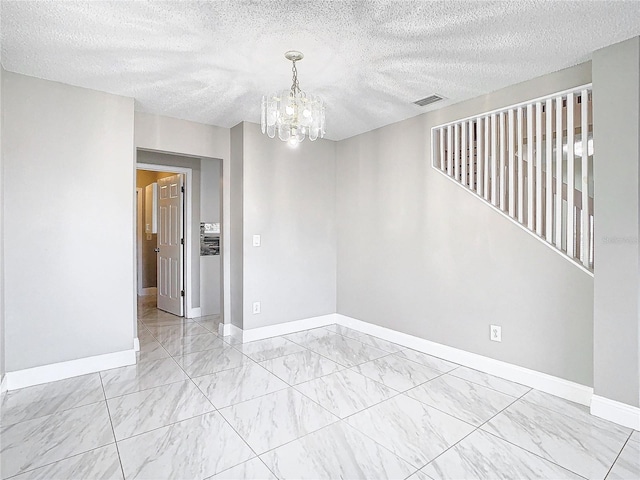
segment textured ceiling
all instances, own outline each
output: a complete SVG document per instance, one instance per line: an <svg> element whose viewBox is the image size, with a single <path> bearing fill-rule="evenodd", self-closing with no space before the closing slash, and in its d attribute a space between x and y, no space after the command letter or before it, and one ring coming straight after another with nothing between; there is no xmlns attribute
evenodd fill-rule
<svg viewBox="0 0 640 480"><path fill-rule="evenodd" d="M302 50L306 58L298 64L301 89L322 96L326 103L327 137L338 140L518 82L588 60L594 50L640 34L640 1L624 2L576 1L572 2L519 0L502 2L466 1L257 1L85 2L54 1L40 2L2 0L2 63L7 70L136 98L136 109L230 128L241 121L259 122L261 94L289 88L291 81L291 65L282 55L288 49ZM417 107L411 103L435 92L449 99L429 107Z"/></svg>

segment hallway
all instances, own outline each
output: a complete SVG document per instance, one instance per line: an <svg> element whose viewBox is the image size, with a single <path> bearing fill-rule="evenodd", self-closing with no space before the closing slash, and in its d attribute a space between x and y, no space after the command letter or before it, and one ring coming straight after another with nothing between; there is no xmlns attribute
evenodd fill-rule
<svg viewBox="0 0 640 480"><path fill-rule="evenodd" d="M447 478L585 478L634 479L640 476L640 433L591 416L586 407L337 325L237 345L218 336L219 316L187 320L156 310L153 297L139 299L139 364L9 392L2 401L2 478L28 479L109 478L185 479L298 478L391 478L419 480Z"/></svg>

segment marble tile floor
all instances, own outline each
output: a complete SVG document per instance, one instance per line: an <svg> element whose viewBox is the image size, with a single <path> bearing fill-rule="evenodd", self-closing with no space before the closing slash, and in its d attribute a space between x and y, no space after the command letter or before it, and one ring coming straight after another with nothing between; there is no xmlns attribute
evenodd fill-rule
<svg viewBox="0 0 640 480"><path fill-rule="evenodd" d="M219 317L186 320L159 311L150 302L139 309L139 343L138 364L5 393L0 410L0 478L21 479L385 479L437 480L442 479L640 479L640 433L589 415L586 407L337 325L243 344L218 336Z"/></svg>

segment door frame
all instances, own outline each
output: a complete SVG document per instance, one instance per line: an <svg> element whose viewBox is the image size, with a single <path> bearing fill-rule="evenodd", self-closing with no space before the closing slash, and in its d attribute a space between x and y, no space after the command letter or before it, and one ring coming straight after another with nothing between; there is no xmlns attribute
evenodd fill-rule
<svg viewBox="0 0 640 480"><path fill-rule="evenodd" d="M143 218L144 213L142 208L143 200L143 188L136 187L136 266L137 294L138 296L142 296L143 292L142 281L142 247L144 223Z"/></svg>
<svg viewBox="0 0 640 480"><path fill-rule="evenodd" d="M184 253L183 272L183 281L185 292L183 308L185 318L193 318L199 316L199 308L192 308L192 284L191 280L192 260L192 249L191 245L192 239L192 168L167 165L152 164L136 162L136 170L144 170L182 174L185 176L185 193L184 198L185 210L183 220L185 249Z"/></svg>

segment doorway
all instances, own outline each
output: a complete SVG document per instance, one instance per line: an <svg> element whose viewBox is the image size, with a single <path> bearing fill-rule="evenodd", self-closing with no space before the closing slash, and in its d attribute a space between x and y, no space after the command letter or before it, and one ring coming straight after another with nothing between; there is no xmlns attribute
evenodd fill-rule
<svg viewBox="0 0 640 480"><path fill-rule="evenodd" d="M187 308L188 275L190 255L186 251L189 244L187 236L191 230L187 213L187 196L185 192L191 177L189 169L173 167L163 167L155 165L138 165L136 173L136 197L137 203L136 240L138 295L138 306L148 310L157 309L179 317L186 316Z"/></svg>
<svg viewBox="0 0 640 480"><path fill-rule="evenodd" d="M184 205L184 265L183 269L184 281L184 318L175 317L147 304L138 302L138 318L142 310L148 315L161 317L164 324L187 319L197 319L198 323L207 322L217 330L223 321L223 294L227 287L223 271L224 251L222 221L223 223L223 177L222 160L213 158L191 156L138 148L136 152L136 169L150 171L157 176L159 171L168 174L180 173L184 175L185 184ZM143 293L143 279L138 279L140 287L133 293L139 299L148 299L148 296L137 296ZM137 228L146 240L145 224Z"/></svg>

